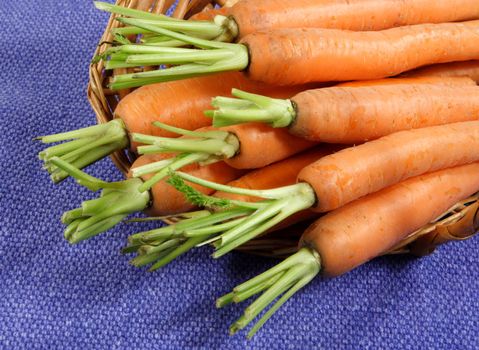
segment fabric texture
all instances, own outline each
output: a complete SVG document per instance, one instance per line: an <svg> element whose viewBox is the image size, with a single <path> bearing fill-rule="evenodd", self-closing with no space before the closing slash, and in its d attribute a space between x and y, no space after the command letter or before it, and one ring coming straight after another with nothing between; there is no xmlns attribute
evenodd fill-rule
<svg viewBox="0 0 479 350"><path fill-rule="evenodd" d="M31 140L36 136L74 129L96 123L85 93L90 59L109 16L94 9L90 0L0 1L1 70L0 77L4 88L0 90L0 153L1 157L0 206L0 349L87 349L188 349L192 348L353 349L477 349L479 345L479 238L442 247L434 254L420 259L403 256L379 258L344 276L331 280L316 279L286 303L251 341L246 340L244 331L232 337L228 336L228 326L238 317L248 302L217 310L213 301L234 286L272 266L277 261L234 253L218 260L210 259L211 250L206 247L192 251L156 273L134 268L127 263L129 258L118 253L128 235L143 229L148 225L122 224L100 236L72 247L62 238L63 227L59 220L62 212L77 207L81 201L96 196L70 180L53 186L36 156L43 146ZM88 168L88 172L105 180L116 180L122 177L108 158Z"/></svg>

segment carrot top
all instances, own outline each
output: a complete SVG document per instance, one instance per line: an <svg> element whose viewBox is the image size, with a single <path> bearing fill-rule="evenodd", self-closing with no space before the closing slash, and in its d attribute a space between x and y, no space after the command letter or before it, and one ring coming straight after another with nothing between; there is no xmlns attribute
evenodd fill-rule
<svg viewBox="0 0 479 350"><path fill-rule="evenodd" d="M49 147L39 153L39 158L45 162L44 168L51 174L52 181L56 183L64 179L68 176L67 172L58 167L50 161L53 157L57 157L67 162L80 169L101 159L117 150L125 148L129 143L127 134L124 123L118 118L107 123L84 128L68 132L38 137L37 139L44 143L51 143L60 141L71 140L62 144Z"/></svg>
<svg viewBox="0 0 479 350"><path fill-rule="evenodd" d="M261 95L250 93L237 89L232 89L232 95L237 98L220 97L212 98L212 106L218 109L205 111L205 115L213 118L213 126L217 127L237 124L251 122L258 122L267 123L274 127L286 127L293 123L296 116L295 104L290 99L276 99Z"/></svg>
<svg viewBox="0 0 479 350"><path fill-rule="evenodd" d="M177 170L191 163L210 164L226 158L231 158L238 152L239 146L239 142L236 136L226 131L191 131L175 127L159 122L153 122L154 125L165 130L189 137L190 138L175 138L159 137L135 133L131 134L132 140L146 145L138 147L138 154L164 153L179 152L178 156L131 169L132 177L140 177L146 174L155 173L155 175L141 185L139 189L142 192L149 190L153 185L167 176L170 170Z"/></svg>
<svg viewBox="0 0 479 350"><path fill-rule="evenodd" d="M126 39L116 38L120 46L115 46L105 52L102 56L95 58L107 60L106 65L107 69L123 67L173 65L173 67L142 72L115 76L110 86L113 89L121 89L174 80L184 79L219 72L244 70L248 65L248 51L245 45L226 43L201 39L155 26L150 20L125 18L121 17L117 21L160 35L162 39L158 43L143 44L131 43ZM184 45L190 45L195 48L168 47L165 43L169 41L180 42Z"/></svg>
<svg viewBox="0 0 479 350"><path fill-rule="evenodd" d="M52 164L77 180L79 184L93 191L101 190L100 198L83 202L81 207L65 212L62 217L62 222L67 226L64 232L65 238L72 244L88 239L113 227L129 214L135 212L140 211L148 207L150 200L150 194L147 192L142 193L137 190L143 181L139 179L130 179L122 181L109 183L89 175L63 160L57 157L53 157L49 160Z"/></svg>
<svg viewBox="0 0 479 350"><path fill-rule="evenodd" d="M223 15L216 15L213 21L186 20L173 18L168 16L123 7L103 2L96 1L94 4L97 9L127 17L137 19L147 20L152 25L174 31L180 33L191 35L202 39L229 42L233 41L238 35L238 27L235 21ZM128 27L118 28L113 29L113 34L127 35L138 34L147 35L146 42L151 43L157 41L158 36L153 36L154 33L148 30L133 26Z"/></svg>
<svg viewBox="0 0 479 350"><path fill-rule="evenodd" d="M290 298L299 290L306 285L320 272L321 266L321 261L318 253L308 248L301 248L298 252L289 257L279 264L259 275L235 287L232 292L225 295L217 299L216 304L218 308L225 306L233 302L236 303L242 302L252 296L264 291L266 291L245 309L244 313L230 328L231 335L244 328L260 313L279 296L283 294L264 315L260 319L253 327L248 334L248 338L251 338L276 311Z"/></svg>
<svg viewBox="0 0 479 350"><path fill-rule="evenodd" d="M255 208L255 210L248 214L245 219L238 223L227 225L220 231L215 232L215 236L209 240L216 249L213 258L219 258L246 242L258 236L295 213L313 206L316 200L313 189L307 183L300 183L269 190L253 190L218 184L198 178L182 172L170 173L169 182L178 190L184 193L188 200L199 206L210 207L217 205L218 198L202 195L184 182L185 180L194 183L220 191L264 198L266 200L253 203L222 199L223 207L220 211L227 213L240 207Z"/></svg>

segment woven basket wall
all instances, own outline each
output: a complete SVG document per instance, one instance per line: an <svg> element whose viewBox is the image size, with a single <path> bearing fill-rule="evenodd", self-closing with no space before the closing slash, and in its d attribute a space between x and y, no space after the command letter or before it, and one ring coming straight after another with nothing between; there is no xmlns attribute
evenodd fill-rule
<svg viewBox="0 0 479 350"><path fill-rule="evenodd" d="M411 253L417 255L423 255L431 253L437 245L453 240L463 240L475 234L479 229L479 195L475 195L457 204L434 221L412 234L405 240L392 249L389 254ZM105 71L103 61L90 65L89 82L87 90L88 98L97 118L98 123L105 123L112 120L114 110L119 100L128 94L131 90L112 91L107 88L108 83L114 74L123 74L140 70L136 68ZM292 239L281 241L275 240L265 241L260 239L246 244L241 250L251 253L279 257L295 248L291 246ZM179 0L172 16L178 18L188 18L194 14L217 4L221 6L236 2L224 0L213 1L209 0ZM116 0L117 5L159 13L166 14L176 0ZM111 38L110 29L119 26L119 22L113 20L116 16L112 14L94 55L100 54L110 47ZM121 171L126 174L131 164L132 156L122 152L115 152L112 156L112 160Z"/></svg>

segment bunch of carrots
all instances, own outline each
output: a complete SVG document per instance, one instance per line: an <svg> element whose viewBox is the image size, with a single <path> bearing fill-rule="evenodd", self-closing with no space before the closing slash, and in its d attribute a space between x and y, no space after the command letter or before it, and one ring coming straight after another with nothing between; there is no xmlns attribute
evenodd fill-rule
<svg viewBox="0 0 479 350"><path fill-rule="evenodd" d="M117 75L111 83L111 89L138 88L119 102L114 119L108 123L38 138L45 143L65 141L49 147L39 153L54 183L70 176L92 191L101 191L99 197L63 214L65 238L75 244L110 229L134 212L143 211L170 224L130 236L123 252L137 254L130 263L156 270L193 248L212 244L215 259L270 234L271 241L285 239L277 232L293 231L303 223L309 223L302 236L286 236L299 242L296 248L287 247L291 255L272 269L238 286L217 300L218 308L262 293L230 328L232 334L244 328L276 300L247 334L252 337L280 306L318 274L339 276L377 256L388 252L457 203L479 191L479 8L476 0L349 0L302 1L270 0L239 0L233 7L205 11L186 21L98 2L95 7L116 14L124 26L113 30L115 44L101 56L107 69L153 66L145 72ZM127 149L137 156L125 181L107 182L89 175L81 169L116 151Z"/></svg>

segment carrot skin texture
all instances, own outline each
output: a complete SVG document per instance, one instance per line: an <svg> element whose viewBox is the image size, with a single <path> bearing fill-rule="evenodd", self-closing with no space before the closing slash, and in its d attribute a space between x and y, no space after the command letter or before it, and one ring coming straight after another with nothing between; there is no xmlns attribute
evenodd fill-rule
<svg viewBox="0 0 479 350"><path fill-rule="evenodd" d="M128 131L156 136L171 137L178 137L178 135L151 125L155 121L160 121L166 124L189 130L194 130L211 124L211 118L206 117L202 111L210 108L211 98L220 95L230 95L231 88L241 86L245 88L272 94L282 98L288 98L301 91L301 87L281 88L271 86L246 79L240 72L229 72L215 75L143 86L133 91L120 101L115 111L115 117L123 120ZM133 143L132 148L136 150L137 143Z"/></svg>
<svg viewBox="0 0 479 350"><path fill-rule="evenodd" d="M415 177L355 201L324 216L311 225L302 236L299 246L309 246L316 250L321 257L322 273L330 277L341 275L385 252L413 232L444 212L460 200L469 196L479 190L479 163L470 164Z"/></svg>
<svg viewBox="0 0 479 350"><path fill-rule="evenodd" d="M329 29L283 29L267 32L256 32L245 37L240 41L249 48L250 59L246 73L252 79L280 85L294 85L315 82L378 79L399 74L424 65L457 61L465 61L479 58L479 46L475 44L479 38L479 21L456 23L426 24L394 28L376 32L358 32Z"/></svg>
<svg viewBox="0 0 479 350"><path fill-rule="evenodd" d="M436 75L434 73L426 74L419 74L412 76L408 75L390 78L372 80L352 81L338 84L334 87L354 87L377 86L399 84L431 84L451 86L473 86L478 85L474 79L475 77L472 72L471 75L459 72L455 76L453 72L448 72L449 76ZM436 65L433 67L440 66L441 65Z"/></svg>
<svg viewBox="0 0 479 350"><path fill-rule="evenodd" d="M446 77L469 77L477 83L479 83L479 60L470 60L472 61L446 63L423 67L409 72L404 73L404 77L425 77L429 76Z"/></svg>
<svg viewBox="0 0 479 350"><path fill-rule="evenodd" d="M326 28L365 31L379 30L394 27L422 23L436 23L462 21L479 18L477 2L469 0L406 0L309 0L290 1L266 0L259 1L255 0L243 0L231 8L230 12L239 27L240 37L262 30L272 30L282 28Z"/></svg>
<svg viewBox="0 0 479 350"><path fill-rule="evenodd" d="M185 197L184 194L178 191L172 186L165 181L168 179L163 179L151 188L150 193L152 198L150 207L145 212L150 215L155 216L169 215L181 213L189 211L195 208ZM182 168L181 170L195 176L208 180L224 184L243 175L244 171L232 168L223 162L219 162L203 166L196 164L191 164ZM152 155L144 155L140 157L133 163L132 168L137 167L161 160L170 158L172 154L154 154ZM194 184L187 183L202 193L209 195L215 191L208 188ZM147 180L153 176L153 173L142 176L142 180Z"/></svg>
<svg viewBox="0 0 479 350"><path fill-rule="evenodd" d="M335 209L363 196L372 193L400 182L408 178L450 167L458 166L479 161L479 121L472 121L399 132L363 144L359 146L347 148L329 156L324 157L303 169L298 176L298 181L308 183L315 191L317 201L313 210L323 212Z"/></svg>
<svg viewBox="0 0 479 350"><path fill-rule="evenodd" d="M291 99L296 105L296 117L289 127L289 132L293 135L313 141L351 144L375 139L398 131L479 119L479 87L467 85L452 86L431 84L394 84L386 85L347 87L334 87L322 89L307 90L296 95ZM465 82L473 82L466 78Z"/></svg>
<svg viewBox="0 0 479 350"><path fill-rule="evenodd" d="M285 129L271 127L261 123L249 123L219 128L222 130L228 131L236 135L240 142L240 153L231 158L224 161L232 167L239 169L248 169L259 168L289 157L304 150L314 146L316 143L299 138L292 135Z"/></svg>

